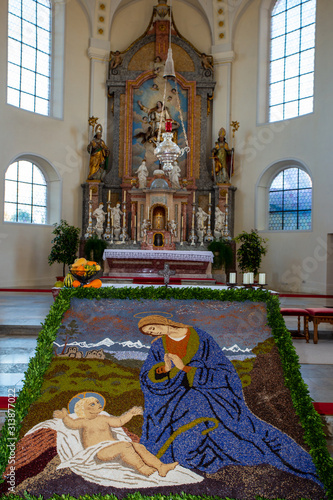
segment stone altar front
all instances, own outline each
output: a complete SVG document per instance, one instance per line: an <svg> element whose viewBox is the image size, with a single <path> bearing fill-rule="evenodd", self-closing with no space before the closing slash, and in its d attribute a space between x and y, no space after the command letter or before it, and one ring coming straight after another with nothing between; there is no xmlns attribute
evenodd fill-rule
<svg viewBox="0 0 333 500"><path fill-rule="evenodd" d="M157 250L130 250L106 249L103 254L104 266L104 276L118 276L122 275L160 277L159 271L164 270L164 263L168 264L171 270L175 271L175 277L182 278L212 278L211 269L211 265L213 261L213 253L209 251L179 251Z"/></svg>

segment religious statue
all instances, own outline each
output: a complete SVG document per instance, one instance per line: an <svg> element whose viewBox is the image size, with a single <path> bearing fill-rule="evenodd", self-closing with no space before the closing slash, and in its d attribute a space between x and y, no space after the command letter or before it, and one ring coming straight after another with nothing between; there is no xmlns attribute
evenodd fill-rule
<svg viewBox="0 0 333 500"><path fill-rule="evenodd" d="M173 220L172 219L170 223L169 221L169 225L168 223L170 233L174 236L176 235L177 227L177 225L175 221Z"/></svg>
<svg viewBox="0 0 333 500"><path fill-rule="evenodd" d="M111 212L113 219L113 226L116 230L117 229L121 227L121 217L123 214L120 207L120 203L118 202L115 207L111 208Z"/></svg>
<svg viewBox="0 0 333 500"><path fill-rule="evenodd" d="M90 155L89 169L88 180L96 179L101 180L105 173L108 167L108 158L110 154L110 150L102 139L102 127L99 123L95 128L95 134L92 140L87 147L87 150Z"/></svg>
<svg viewBox="0 0 333 500"><path fill-rule="evenodd" d="M170 173L170 179L173 187L177 189L180 189L181 187L179 181L179 179L181 175L181 170L178 164L176 163L174 163L172 171Z"/></svg>
<svg viewBox="0 0 333 500"><path fill-rule="evenodd" d="M217 206L216 205L215 212L215 218L214 235L215 239L219 240L222 237L225 224L225 213L221 211L219 207Z"/></svg>
<svg viewBox="0 0 333 500"><path fill-rule="evenodd" d="M97 207L93 213L93 217L96 218L95 232L99 238L102 238L103 230L104 230L103 226L104 226L106 212L104 212L103 207L103 203L100 203L98 209Z"/></svg>
<svg viewBox="0 0 333 500"><path fill-rule="evenodd" d="M206 231L206 224L205 224L209 217L207 213L200 207L199 207L196 214L197 224L197 228L198 242L203 243L204 236Z"/></svg>
<svg viewBox="0 0 333 500"><path fill-rule="evenodd" d="M122 58L119 51L118 50L114 52L111 52L111 56L110 67L111 70L115 69L123 63Z"/></svg>
<svg viewBox="0 0 333 500"><path fill-rule="evenodd" d="M196 214L197 222L197 229L202 229L202 230L206 229L205 222L206 222L208 218L208 214L200 207L199 206Z"/></svg>
<svg viewBox="0 0 333 500"><path fill-rule="evenodd" d="M215 177L217 182L222 183L230 183L230 179L232 174L233 154L233 149L230 149L227 142L225 137L226 133L225 129L221 127L219 134L218 141L215 142L215 147L212 151L212 157L215 163Z"/></svg>
<svg viewBox="0 0 333 500"><path fill-rule="evenodd" d="M137 172L139 184L139 189L143 189L147 187L147 183L148 171L146 164L146 160L144 159L139 167L138 166Z"/></svg>
<svg viewBox="0 0 333 500"><path fill-rule="evenodd" d="M213 61L213 57L205 54L206 53L202 53L201 56L201 64L203 68L203 69L208 70L214 71Z"/></svg>
<svg viewBox="0 0 333 500"><path fill-rule="evenodd" d="M146 219L144 219L141 225L141 236L146 242L147 230L150 229L150 221L149 221Z"/></svg>

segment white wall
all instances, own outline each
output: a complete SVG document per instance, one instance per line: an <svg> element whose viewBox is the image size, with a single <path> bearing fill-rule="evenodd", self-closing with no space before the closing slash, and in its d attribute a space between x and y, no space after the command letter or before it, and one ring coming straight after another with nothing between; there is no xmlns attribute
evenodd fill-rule
<svg viewBox="0 0 333 500"><path fill-rule="evenodd" d="M3 181L6 169L13 159L24 152L42 156L56 168L62 180L62 204L61 217L76 226L81 226L81 183L85 181L88 170L89 157L86 148L88 137L89 73L89 59L87 53L89 34L87 19L77 1L73 0L66 3L65 69L64 102L64 119L60 120L33 114L6 104L7 26L7 2L0 2L0 66L3 77L0 81L0 109L1 123L0 146L1 153L0 164L1 191L3 195ZM0 204L0 251L3 264L0 268L0 287L48 286L54 283L56 275L62 274L62 266L57 264L50 267L46 261L50 252L53 226L38 226L3 222L3 203Z"/></svg>
<svg viewBox="0 0 333 500"><path fill-rule="evenodd" d="M233 183L237 188L236 197L236 212L235 235L244 230L248 231L255 227L255 186L262 172L270 165L282 159L291 158L297 159L309 168L313 179L313 226L311 232L279 232L261 231L261 235L269 240L269 251L263 262L262 271L268 272L268 282L272 288L279 290L326 293L326 270L327 262L325 257L327 236L333 230L333 203L332 190L333 184L331 142L331 126L333 110L333 100L331 96L331 82L333 78L333 62L330 54L333 43L333 33L330 27L330 20L333 15L333 3L329 0L323 0L317 4L316 56L315 81L315 98L314 113L280 123L257 125L258 40L260 0L254 0L245 11L237 26L234 42L236 57L232 70L232 119L240 121L240 126L236 139L236 162Z"/></svg>

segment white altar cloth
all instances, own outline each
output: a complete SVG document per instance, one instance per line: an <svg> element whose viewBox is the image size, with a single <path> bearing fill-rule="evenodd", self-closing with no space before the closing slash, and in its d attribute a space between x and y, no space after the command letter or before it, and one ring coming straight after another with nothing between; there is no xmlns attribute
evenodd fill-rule
<svg viewBox="0 0 333 500"><path fill-rule="evenodd" d="M206 262L212 263L214 256L212 252L208 251L185 251L155 250L151 250L109 249L105 249L103 255L103 261L109 258L124 259L145 259L185 261Z"/></svg>

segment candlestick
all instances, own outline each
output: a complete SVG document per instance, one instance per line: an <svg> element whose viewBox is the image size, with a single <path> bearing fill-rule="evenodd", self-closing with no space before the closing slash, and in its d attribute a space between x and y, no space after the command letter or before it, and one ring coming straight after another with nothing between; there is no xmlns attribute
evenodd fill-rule
<svg viewBox="0 0 333 500"><path fill-rule="evenodd" d="M266 283L266 273L259 273L259 285L265 285Z"/></svg>
<svg viewBox="0 0 333 500"><path fill-rule="evenodd" d="M112 201L111 200L111 190L108 190L108 202Z"/></svg>
<svg viewBox="0 0 333 500"><path fill-rule="evenodd" d="M232 284L236 284L236 273L234 272L230 273L229 274L229 283Z"/></svg>

